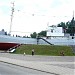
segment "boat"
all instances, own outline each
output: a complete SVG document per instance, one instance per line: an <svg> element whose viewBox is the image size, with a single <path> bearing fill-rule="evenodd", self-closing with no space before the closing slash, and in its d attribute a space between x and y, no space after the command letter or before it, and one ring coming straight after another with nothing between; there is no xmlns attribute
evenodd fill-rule
<svg viewBox="0 0 75 75"><path fill-rule="evenodd" d="M37 44L37 42L36 38L27 38L19 37L15 37L7 35L0 35L0 50L8 50L19 47L20 45L27 44Z"/></svg>

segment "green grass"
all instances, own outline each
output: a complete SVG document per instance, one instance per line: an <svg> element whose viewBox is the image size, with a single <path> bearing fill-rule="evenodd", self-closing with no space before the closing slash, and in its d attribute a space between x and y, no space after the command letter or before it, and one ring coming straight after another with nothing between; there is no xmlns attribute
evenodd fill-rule
<svg viewBox="0 0 75 75"><path fill-rule="evenodd" d="M19 54L23 54L24 52L28 55L31 55L31 52L34 47L35 53L35 55L43 55L56 56L60 56L60 52L63 51L66 57L67 56L71 56L75 55L75 54L72 53L72 51L71 47L67 46L60 46L46 45L20 45L22 46L18 47L14 53Z"/></svg>

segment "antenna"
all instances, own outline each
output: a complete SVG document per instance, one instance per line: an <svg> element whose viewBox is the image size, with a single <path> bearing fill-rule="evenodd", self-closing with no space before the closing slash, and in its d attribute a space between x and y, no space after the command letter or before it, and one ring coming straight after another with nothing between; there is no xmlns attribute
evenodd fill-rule
<svg viewBox="0 0 75 75"><path fill-rule="evenodd" d="M13 7L12 5L11 9L12 7L11 14L11 18L10 25L9 36L11 34L12 22L13 18L14 8L14 2L12 2Z"/></svg>

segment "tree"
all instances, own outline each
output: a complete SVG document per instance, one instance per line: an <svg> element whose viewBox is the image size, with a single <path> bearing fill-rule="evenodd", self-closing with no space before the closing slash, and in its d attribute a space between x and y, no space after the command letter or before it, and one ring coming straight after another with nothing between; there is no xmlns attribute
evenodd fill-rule
<svg viewBox="0 0 75 75"><path fill-rule="evenodd" d="M68 28L69 32L71 36L74 36L75 30L75 24L74 17L73 17Z"/></svg>
<svg viewBox="0 0 75 75"><path fill-rule="evenodd" d="M37 34L35 31L33 34L30 34L31 38L36 38Z"/></svg>
<svg viewBox="0 0 75 75"><path fill-rule="evenodd" d="M75 25L74 16L71 21L65 22L67 23L62 22L57 25L58 27L62 27L65 33L70 33L68 34L74 35L75 31Z"/></svg>
<svg viewBox="0 0 75 75"><path fill-rule="evenodd" d="M38 36L44 36L45 38L46 34L46 31L40 31L42 32L38 33Z"/></svg>
<svg viewBox="0 0 75 75"><path fill-rule="evenodd" d="M65 22L62 22L56 26L61 27L63 27L64 30L66 26L65 23Z"/></svg>
<svg viewBox="0 0 75 75"><path fill-rule="evenodd" d="M62 27L65 33L66 31L66 27L65 22L62 22L56 26L61 27Z"/></svg>
<svg viewBox="0 0 75 75"><path fill-rule="evenodd" d="M70 21L66 22L66 33L70 33L70 22L68 22Z"/></svg>

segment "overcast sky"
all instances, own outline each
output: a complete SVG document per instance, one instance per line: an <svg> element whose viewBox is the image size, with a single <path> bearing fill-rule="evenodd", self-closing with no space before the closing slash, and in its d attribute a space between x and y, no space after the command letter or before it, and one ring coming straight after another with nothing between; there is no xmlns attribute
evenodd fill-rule
<svg viewBox="0 0 75 75"><path fill-rule="evenodd" d="M10 28L10 24L11 12L12 2L14 1L14 12L15 10L14 14L12 27L11 31L13 31L26 32L24 33L20 33L24 35L25 35L29 34L33 32L37 32L37 33L43 30L46 30L47 26L50 25L48 26L52 25L56 25L61 22L66 22L71 20L73 15L73 11L75 11L75 0L4 0L0 0L0 30L5 29L5 31L9 32ZM15 33L12 32L12 34L13 34L19 34L15 32Z"/></svg>

